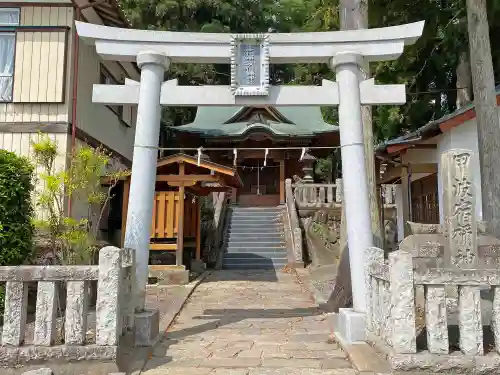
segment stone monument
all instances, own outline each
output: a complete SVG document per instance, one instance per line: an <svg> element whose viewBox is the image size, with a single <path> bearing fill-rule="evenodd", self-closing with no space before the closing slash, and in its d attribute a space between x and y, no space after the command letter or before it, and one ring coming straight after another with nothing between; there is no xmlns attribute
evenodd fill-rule
<svg viewBox="0 0 500 375"><path fill-rule="evenodd" d="M398 250L390 254L388 261L384 259L384 251L376 248L369 249L366 266L367 273L368 329L368 338L389 360L394 370L423 370L439 372L497 374L500 369L500 272L498 268L500 257L500 241L488 235L485 223L477 221L474 212L474 188L470 163L473 152L453 149L444 153L441 158L440 176L443 180L444 192L442 199L445 215L445 225L430 225L409 223L413 234L403 240Z"/></svg>

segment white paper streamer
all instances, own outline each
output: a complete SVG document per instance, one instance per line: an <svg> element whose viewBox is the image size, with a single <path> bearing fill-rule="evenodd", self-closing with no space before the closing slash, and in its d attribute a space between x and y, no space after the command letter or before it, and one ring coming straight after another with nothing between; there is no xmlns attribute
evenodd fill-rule
<svg viewBox="0 0 500 375"><path fill-rule="evenodd" d="M197 166L200 166L201 157L202 151L202 147L199 147L197 150Z"/></svg>
<svg viewBox="0 0 500 375"><path fill-rule="evenodd" d="M305 147L303 148L302 149L301 155L299 161L302 161L304 156L306 152L306 148Z"/></svg>

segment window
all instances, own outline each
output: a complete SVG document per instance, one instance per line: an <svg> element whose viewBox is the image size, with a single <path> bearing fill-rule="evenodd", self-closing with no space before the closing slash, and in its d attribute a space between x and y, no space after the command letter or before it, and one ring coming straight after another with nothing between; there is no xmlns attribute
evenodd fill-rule
<svg viewBox="0 0 500 375"><path fill-rule="evenodd" d="M0 101L4 102L7 101L12 101L13 89L13 78L15 54L15 35L14 31L7 28L6 31L0 31ZM19 9L9 8L0 8L0 27L14 27L19 25Z"/></svg>
<svg viewBox="0 0 500 375"><path fill-rule="evenodd" d="M100 76L99 83L101 84L118 85L119 83L107 69L102 65L100 67ZM106 106L117 115L122 122L123 119L123 106L113 105Z"/></svg>
<svg viewBox="0 0 500 375"><path fill-rule="evenodd" d="M20 13L19 9L15 8L0 8L0 26L18 26L19 24Z"/></svg>

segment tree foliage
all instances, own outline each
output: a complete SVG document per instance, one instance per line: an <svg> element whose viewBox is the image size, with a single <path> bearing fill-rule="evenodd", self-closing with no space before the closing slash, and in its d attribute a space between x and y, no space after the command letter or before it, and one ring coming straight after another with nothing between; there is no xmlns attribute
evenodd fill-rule
<svg viewBox="0 0 500 375"><path fill-rule="evenodd" d="M456 70L460 54L468 49L467 41L465 0L371 0L369 4L369 27L390 26L425 20L426 24L423 35L414 46L405 47L405 52L398 60L373 64L370 68L372 75L378 83L406 83L408 92L407 104L400 106L382 106L374 108L374 136L380 141L415 129L456 109ZM280 32L303 31L330 31L339 29L338 0L123 0L125 8L135 28L180 31L220 32ZM273 84L319 84L323 78L334 79L334 73L325 65L312 64L298 65L291 66L273 66L271 74ZM194 64L174 65L168 75L179 79L181 84L227 84L229 80L229 65L204 66ZM169 108L165 110L164 117L167 124L173 126L192 121L196 109ZM500 0L489 0L489 11L492 41L500 38ZM496 79L500 79L500 48L492 45ZM336 122L336 113L334 109L322 109L328 122Z"/></svg>
<svg viewBox="0 0 500 375"><path fill-rule="evenodd" d="M33 187L33 174L34 170L33 166L28 159L16 155L16 154L0 149L0 266L16 265L23 264L31 255L33 251L33 226L31 221L33 210L32 199ZM4 286L0 285L0 314L2 314L4 307Z"/></svg>
<svg viewBox="0 0 500 375"><path fill-rule="evenodd" d="M33 181L33 165L25 158L4 150L0 150L0 266L22 264L25 260L29 258L32 252L32 246L33 226L31 221L33 210L32 203Z"/></svg>

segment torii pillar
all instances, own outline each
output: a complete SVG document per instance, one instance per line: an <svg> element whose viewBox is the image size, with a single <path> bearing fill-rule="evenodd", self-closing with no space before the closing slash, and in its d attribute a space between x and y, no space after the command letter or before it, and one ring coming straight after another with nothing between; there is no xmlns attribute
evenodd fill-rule
<svg viewBox="0 0 500 375"><path fill-rule="evenodd" d="M149 274L148 268L149 260L150 240L156 179L157 151L160 131L161 117L160 94L165 71L169 65L169 60L165 55L147 51L137 54L137 64L141 71L141 77L132 166L125 236L124 247L134 249L136 261L135 285L133 289L135 310L136 344L140 345L149 346L156 337L148 332L149 322L159 319L158 311L145 311L145 305L146 287Z"/></svg>
<svg viewBox="0 0 500 375"><path fill-rule="evenodd" d="M349 253L353 309L340 309L337 317L335 330L348 342L364 341L366 335L365 331L366 327L365 318L367 289L365 283L365 254L363 250L373 246L368 185L361 110L360 87L361 68L364 64L362 56L350 53L340 53L330 60L331 68L336 71L336 80L339 86L339 106L338 110L340 139L342 160L342 168L344 196L343 203L345 207L347 236Z"/></svg>

